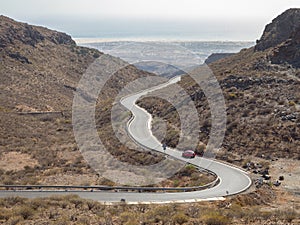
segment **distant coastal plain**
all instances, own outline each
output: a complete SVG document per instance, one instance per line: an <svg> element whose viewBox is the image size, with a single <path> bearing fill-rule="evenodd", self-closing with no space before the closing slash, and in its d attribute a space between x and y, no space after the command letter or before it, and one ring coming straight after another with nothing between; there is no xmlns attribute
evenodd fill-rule
<svg viewBox="0 0 300 225"><path fill-rule="evenodd" d="M115 38L74 38L77 44L81 46L93 48L105 53L111 53L110 51L121 46L136 43L145 43L149 44L164 43L167 45L178 45L197 55L203 63L211 54L218 53L238 53L241 49L248 48L256 44L252 41L227 41L195 40L174 39L152 38L133 38L117 37Z"/></svg>

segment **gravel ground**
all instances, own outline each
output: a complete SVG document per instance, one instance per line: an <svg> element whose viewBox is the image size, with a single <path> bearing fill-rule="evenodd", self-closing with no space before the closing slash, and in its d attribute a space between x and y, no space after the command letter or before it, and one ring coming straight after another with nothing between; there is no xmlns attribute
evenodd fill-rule
<svg viewBox="0 0 300 225"><path fill-rule="evenodd" d="M277 188L278 192L278 195L276 203L279 208L290 208L296 210L300 212L300 160L283 159L279 159L270 165L270 171L269 171L273 181L276 181L280 176L284 176L284 180L281 181L281 185Z"/></svg>

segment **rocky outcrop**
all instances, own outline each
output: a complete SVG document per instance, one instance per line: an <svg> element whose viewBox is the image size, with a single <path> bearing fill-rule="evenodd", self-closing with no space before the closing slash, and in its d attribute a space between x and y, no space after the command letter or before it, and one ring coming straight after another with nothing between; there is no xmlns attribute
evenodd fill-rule
<svg viewBox="0 0 300 225"><path fill-rule="evenodd" d="M300 29L300 9L289 9L274 19L271 23L266 26L262 36L260 40L258 40L256 45L255 48L256 51L262 51L272 47L274 47L289 39L296 32Z"/></svg>
<svg viewBox="0 0 300 225"><path fill-rule="evenodd" d="M296 68L300 68L300 9L289 9L280 15L276 18L271 23L267 25L262 36L260 40L258 40L254 50L258 51L271 50L268 54L268 58L271 63L276 64L288 64Z"/></svg>
<svg viewBox="0 0 300 225"><path fill-rule="evenodd" d="M34 168L34 176L42 180L50 178L54 185L57 181L44 173L46 169L61 167L64 174L68 169L70 164L80 165L76 173L90 177L94 172L82 158L82 163L77 160L80 155L74 138L72 122L72 108L74 91L78 90L87 101L92 100L90 94L78 88L78 83L94 60L102 55L98 50L77 46L69 35L45 28L18 22L0 15L0 103L0 143L0 155L11 150L26 151L30 150L30 155L39 161L39 167ZM139 70L132 66L127 66L113 74L102 89L98 99L92 99L98 103L95 116L97 128L103 131L99 137L103 140L111 140L106 143L106 148L119 159L134 164L150 164L155 163L162 159L161 155L142 153L142 148L137 155L136 151L124 146L116 139L111 121L111 114L110 110L113 105L114 100L122 89L129 83L139 78L153 75ZM33 175L24 172L21 177L17 174L9 177L12 181L17 180L18 184L26 183ZM61 155L71 155L66 164ZM5 180L4 174L0 172L0 180ZM118 60L111 56L111 62ZM108 59L101 63L109 63Z"/></svg>
<svg viewBox="0 0 300 225"><path fill-rule="evenodd" d="M70 36L64 33L53 31L43 27L29 25L24 23L17 22L9 18L4 16L0 16L0 48L3 48L11 44L14 44L19 41L26 45L31 45L29 46L35 47L39 43L46 39L50 41L55 44L75 45L75 43Z"/></svg>
<svg viewBox="0 0 300 225"><path fill-rule="evenodd" d="M185 74L185 72L179 69L174 66L167 64L162 63L153 61L145 61L147 62L142 61L135 64L136 67L141 70L145 71L150 72L163 77L170 78L180 75Z"/></svg>
<svg viewBox="0 0 300 225"><path fill-rule="evenodd" d="M58 44L75 45L75 43L72 39L71 36L68 35L64 33L56 32L54 34L49 37L49 38L53 43Z"/></svg>
<svg viewBox="0 0 300 225"><path fill-rule="evenodd" d="M296 68L300 68L300 29L298 29L291 37L291 38L284 42L280 45L274 49L273 54L269 57L272 63L277 64L282 64L287 63L291 65Z"/></svg>
<svg viewBox="0 0 300 225"><path fill-rule="evenodd" d="M98 50L76 46L76 44L69 35L57 31L42 27L19 22L4 16L0 16L0 82L1 90L6 89L6 94L1 93L1 105L14 110L16 104L27 105L44 112L49 104L59 112L63 106L70 103L69 99L75 89L66 87L76 87L78 80L82 75L88 66L94 61L96 57L102 55ZM55 99L60 99L60 104L57 104Z"/></svg>
<svg viewBox="0 0 300 225"><path fill-rule="evenodd" d="M10 57L16 60L21 62L22 63L32 64L31 63L26 57L21 55L21 54L17 52L18 53L10 53L9 56Z"/></svg>
<svg viewBox="0 0 300 225"><path fill-rule="evenodd" d="M208 57L205 61L206 64L209 64L224 58L230 56L234 54L235 53L214 53L209 56Z"/></svg>

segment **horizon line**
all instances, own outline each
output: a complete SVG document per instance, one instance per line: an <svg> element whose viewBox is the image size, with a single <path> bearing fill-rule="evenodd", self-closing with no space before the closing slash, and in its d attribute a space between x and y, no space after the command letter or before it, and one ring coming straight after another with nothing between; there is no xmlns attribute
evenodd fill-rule
<svg viewBox="0 0 300 225"><path fill-rule="evenodd" d="M255 43L255 40L241 40L215 39L185 38L168 38L148 37L150 38L144 37L132 37L134 38L126 37L113 38L99 37L73 37L73 40L78 44L89 44L94 43L115 42L250 42Z"/></svg>

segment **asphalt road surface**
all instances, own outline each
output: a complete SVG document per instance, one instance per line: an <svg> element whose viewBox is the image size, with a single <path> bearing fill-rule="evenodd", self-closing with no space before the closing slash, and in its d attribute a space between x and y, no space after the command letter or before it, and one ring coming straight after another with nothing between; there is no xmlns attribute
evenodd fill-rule
<svg viewBox="0 0 300 225"><path fill-rule="evenodd" d="M157 86L139 93L121 99L121 104L131 111L133 115L133 118L128 125L128 131L131 137L138 143L150 149L157 151L164 152L171 156L180 160L185 161L199 167L209 170L217 175L220 181L216 186L208 189L198 191L169 193L151 193L123 192L101 191L71 191L23 190L0 191L0 197L17 196L30 198L41 197L47 197L53 195L57 195L76 194L83 198L90 199L106 203L120 202L122 198L128 203L152 203L185 202L192 202L206 200L221 199L226 196L240 193L249 188L251 184L251 180L246 172L233 166L216 161L212 159L208 159L201 157L196 157L192 159L186 159L181 156L182 152L175 149L168 148L164 151L163 151L161 143L153 136L150 130L151 115L143 109L137 106L135 103L140 97L152 91L162 88L178 81L181 78L175 78L164 84Z"/></svg>

